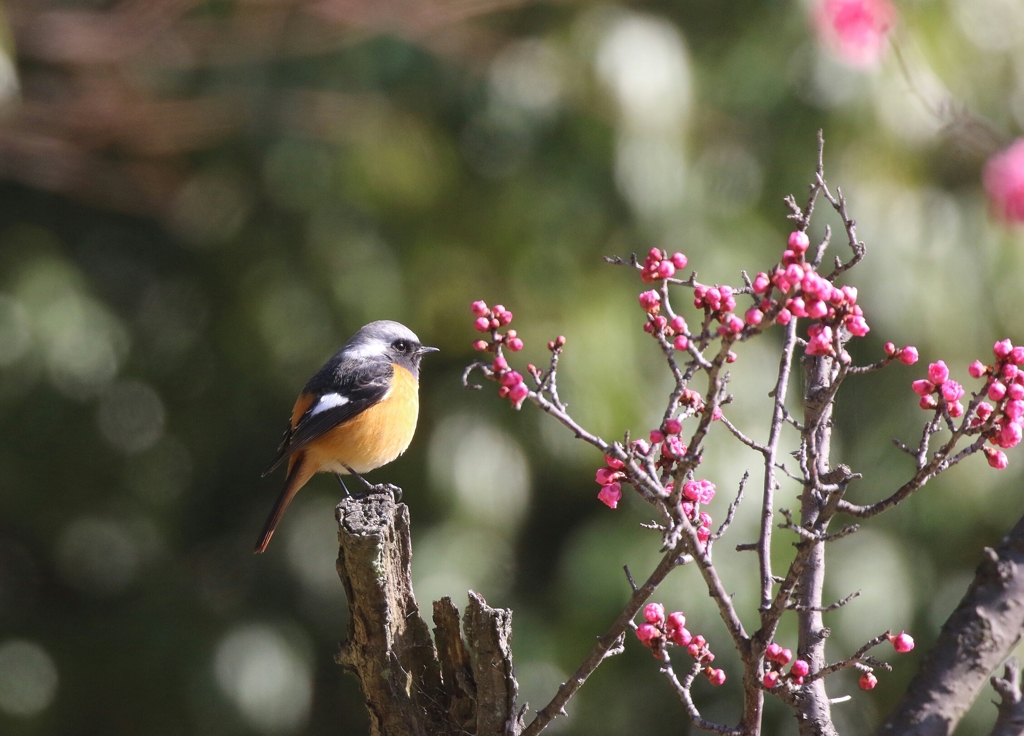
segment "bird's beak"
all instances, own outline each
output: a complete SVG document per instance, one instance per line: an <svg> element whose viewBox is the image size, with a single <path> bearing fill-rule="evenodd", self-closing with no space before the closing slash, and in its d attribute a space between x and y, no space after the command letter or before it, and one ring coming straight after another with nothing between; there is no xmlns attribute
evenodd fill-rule
<svg viewBox="0 0 1024 736"><path fill-rule="evenodd" d="M426 346L422 346L418 349L417 354L421 355L435 352L439 352L439 348Z"/></svg>

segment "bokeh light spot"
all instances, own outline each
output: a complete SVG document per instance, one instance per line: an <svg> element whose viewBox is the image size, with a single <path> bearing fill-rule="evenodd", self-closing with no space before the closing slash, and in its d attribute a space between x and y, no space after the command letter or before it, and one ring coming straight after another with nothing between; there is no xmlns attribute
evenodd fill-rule
<svg viewBox="0 0 1024 736"><path fill-rule="evenodd" d="M82 517L72 522L59 537L57 548L57 564L63 576L70 584L86 593L102 597L119 593L128 587L136 578L141 568L141 550L128 529L114 520L97 517Z"/></svg>
<svg viewBox="0 0 1024 736"><path fill-rule="evenodd" d="M0 709L13 716L30 717L38 714L47 708L56 696L58 684L58 672L53 660L43 647L33 642L25 640L10 640L0 645Z"/></svg>
<svg viewBox="0 0 1024 736"><path fill-rule="evenodd" d="M309 662L278 630L269 626L256 624L237 628L227 634L217 646L214 663L217 682L223 691L232 701L249 724L264 732L286 732L298 730L308 719L312 698L312 674Z"/></svg>
<svg viewBox="0 0 1024 736"><path fill-rule="evenodd" d="M28 313L21 303L9 295L0 294L0 367L10 366L22 358L28 351L32 343L32 332Z"/></svg>
<svg viewBox="0 0 1024 736"><path fill-rule="evenodd" d="M165 423L165 410L159 395L148 385L133 379L126 379L117 382L105 393L100 402L97 414L97 422L102 435L112 447L127 454L133 454L152 447L163 435Z"/></svg>

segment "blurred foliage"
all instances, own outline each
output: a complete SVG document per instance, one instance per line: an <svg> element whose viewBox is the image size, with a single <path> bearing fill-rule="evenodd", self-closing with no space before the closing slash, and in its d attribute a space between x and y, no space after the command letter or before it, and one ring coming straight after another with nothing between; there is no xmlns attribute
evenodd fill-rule
<svg viewBox="0 0 1024 736"><path fill-rule="evenodd" d="M655 425L669 382L635 302L640 280L600 258L658 246L685 252L704 282L734 283L776 261L788 230L782 196L803 194L814 169L816 129L826 130L826 176L847 194L869 257L846 281L857 286L873 332L851 347L860 363L877 359L886 340L917 345L925 362L943 357L967 386L966 366L1001 336L1024 342L1024 236L988 220L978 178L983 158L1024 128L1024 9L1009 0L906 0L887 55L876 68L851 69L817 45L804 3L735 1L722 3L566 4L209 3L205 4L10 3L1 55L0 194L0 733L27 735L360 734L368 727L357 684L332 661L347 624L342 590L334 571L336 482L320 476L301 493L264 557L249 552L282 478L261 478L300 386L350 334L371 318L399 319L443 352L425 362L420 430L407 455L371 477L401 484L413 515L417 588L422 606L442 594L463 602L467 587L514 611L516 661L524 698L540 708L622 606L628 593L622 565L641 578L656 559L658 539L638 527L649 512L631 497L614 514L595 500L599 456L529 406L518 414L488 392L466 392L459 383L474 337L467 305L477 297L509 306L526 345L521 362L543 362L548 338L567 335L561 388L579 421L610 438ZM835 657L888 627L908 629L920 643L870 695L839 679L831 690L855 699L834 709L843 734L866 733L897 697L963 590L981 554L1022 512L1017 453L1001 475L974 458L831 551L830 595L865 594L831 619ZM878 499L911 473L888 439L916 437L923 419L908 385L921 371L900 366L851 381L839 399L834 457L866 475L852 492L856 500ZM552 730L567 734L686 733L684 713L646 651L632 642L593 677ZM695 686L705 716L735 721L739 669L698 575L685 568L658 595L709 638L731 680L722 688ZM740 348L728 413L746 432L763 437L776 354L770 337ZM753 537L757 503L749 497L717 558L750 624L756 604L754 559L729 550ZM712 510L720 517L741 475L759 459L720 432L707 449L705 471L721 490ZM984 694L958 734L983 733L996 714ZM769 697L768 733L796 732ZM838 221L822 211L811 234ZM791 555L780 533L778 565Z"/></svg>

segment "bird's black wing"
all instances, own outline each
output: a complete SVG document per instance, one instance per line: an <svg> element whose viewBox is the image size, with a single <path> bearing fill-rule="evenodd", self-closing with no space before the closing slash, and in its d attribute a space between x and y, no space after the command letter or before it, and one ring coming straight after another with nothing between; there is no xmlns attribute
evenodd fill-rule
<svg viewBox="0 0 1024 736"><path fill-rule="evenodd" d="M283 461L338 425L351 419L382 400L389 390L394 368L388 363L374 362L368 363L325 385L322 375L318 374L306 389L313 388L314 380L317 386L314 390L316 397L294 427L287 431L272 465L263 474L271 472ZM346 399L346 403L316 412L320 396L335 394Z"/></svg>

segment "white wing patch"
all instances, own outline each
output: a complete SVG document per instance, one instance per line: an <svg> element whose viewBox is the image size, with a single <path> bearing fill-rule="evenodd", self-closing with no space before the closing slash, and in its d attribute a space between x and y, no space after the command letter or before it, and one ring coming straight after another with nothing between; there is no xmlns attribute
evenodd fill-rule
<svg viewBox="0 0 1024 736"><path fill-rule="evenodd" d="M310 412L310 417L329 409L338 407L349 403L349 399L335 392L322 395L317 403Z"/></svg>

